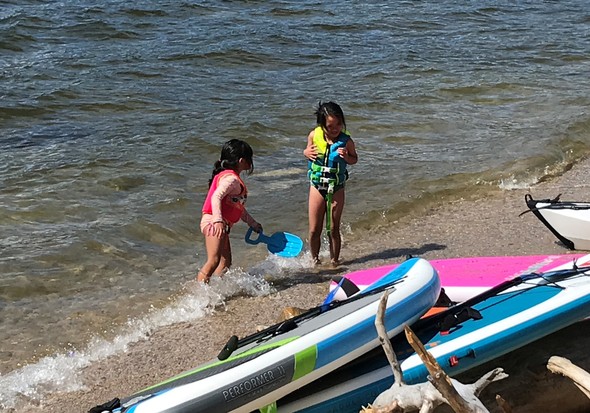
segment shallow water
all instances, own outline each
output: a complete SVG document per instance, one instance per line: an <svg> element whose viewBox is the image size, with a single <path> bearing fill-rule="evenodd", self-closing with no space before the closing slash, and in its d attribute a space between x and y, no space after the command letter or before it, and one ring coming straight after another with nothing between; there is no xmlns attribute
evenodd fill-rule
<svg viewBox="0 0 590 413"><path fill-rule="evenodd" d="M0 406L11 404L16 394L41 391L36 378L60 366L59 376L69 378L68 359L76 366L118 350L159 325L201 316L211 307L235 295L266 294L309 268L308 256L289 261L268 256L263 246L249 247L242 241L245 225L237 226L232 235L236 282L205 294L189 285L205 255L198 222L208 180L222 143L231 138L245 138L255 149L255 173L246 179L250 195L247 207L269 233L286 230L305 238L307 181L302 153L308 131L314 126L313 109L320 99L340 102L359 153L359 163L351 168L343 225L347 244L425 205L494 189L523 188L562 171L589 153L589 18L584 1L495 3L459 5L449 2L397 2L395 7L364 3L249 1L168 2L134 5L116 0L101 3L31 2L4 2L0 10L0 248ZM43 372L37 375L22 367L29 363ZM59 387L60 380L51 376L46 380Z"/></svg>

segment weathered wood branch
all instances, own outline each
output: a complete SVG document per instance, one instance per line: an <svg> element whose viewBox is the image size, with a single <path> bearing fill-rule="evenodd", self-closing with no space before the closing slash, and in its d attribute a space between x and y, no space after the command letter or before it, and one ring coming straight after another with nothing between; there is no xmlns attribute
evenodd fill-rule
<svg viewBox="0 0 590 413"><path fill-rule="evenodd" d="M460 397L456 390L451 383L450 377L444 372L434 357L429 353L409 326L406 325L404 329L408 342L419 356L429 372L431 377L429 380L434 386L443 396L447 402L453 409L457 413L465 413L472 412L468 404L464 399Z"/></svg>
<svg viewBox="0 0 590 413"><path fill-rule="evenodd" d="M380 301L375 322L380 341L393 372L395 381L391 388L381 393L369 407L363 408L362 413L399 413L417 411L421 413L431 413L439 404L447 403L458 413L490 413L476 396L490 383L508 377L500 367L489 372L473 384L465 385L453 379L449 378L431 354L427 352L423 345L410 328L406 326L406 334L410 343L422 359L431 373L432 381L410 385L404 384L402 371L386 331L383 320L389 292L385 292ZM442 396L446 393L447 397ZM441 387L442 391L437 386Z"/></svg>
<svg viewBox="0 0 590 413"><path fill-rule="evenodd" d="M590 399L590 373L587 372L574 364L569 360L565 358L557 356L552 356L548 361L547 367L551 372L562 375L571 379L578 388Z"/></svg>
<svg viewBox="0 0 590 413"><path fill-rule="evenodd" d="M496 397L495 398L498 405L502 410L505 413L512 413L512 408L505 399L503 399L500 395L496 395Z"/></svg>
<svg viewBox="0 0 590 413"><path fill-rule="evenodd" d="M420 357L430 374L429 380L437 390L441 393L445 400L453 409L457 413L488 413L488 410L478 398L479 395L490 383L509 377L501 368L497 368L487 373L474 383L466 385L450 378L440 366L434 357L429 353L409 326L405 326L406 338L412 347ZM504 403L501 407L506 413L510 410L508 404Z"/></svg>
<svg viewBox="0 0 590 413"><path fill-rule="evenodd" d="M385 353L393 372L394 382L393 386L401 386L405 384L401 367L398 361L384 325L384 317L387 301L391 290L384 291L384 293L379 303L378 311L376 317L375 324L381 345Z"/></svg>

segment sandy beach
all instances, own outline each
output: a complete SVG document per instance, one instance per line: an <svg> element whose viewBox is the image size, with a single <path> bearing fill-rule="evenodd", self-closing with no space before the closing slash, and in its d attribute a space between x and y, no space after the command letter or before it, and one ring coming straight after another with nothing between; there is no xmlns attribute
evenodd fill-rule
<svg viewBox="0 0 590 413"><path fill-rule="evenodd" d="M329 277L336 273L342 274L355 270L401 261L409 254L429 259L471 256L545 254L565 254L569 252L532 214L518 215L526 209L524 195L530 192L534 198L552 198L561 193L564 200L590 200L590 160L586 160L559 177L526 190L499 190L483 199L463 199L437 206L421 214L404 218L391 227L377 229L353 245L345 241L342 255L343 263L337 271L327 271L310 274L304 282L265 297L233 299L208 318L159 330L144 341L134 344L125 353L94 364L83 373L86 390L73 393L53 394L39 405L25 411L52 413L83 412L114 397L122 397L214 358L231 335L245 336L258 326L274 323L284 306L308 308L317 305L327 293ZM567 379L550 374L545 367L548 356L557 355L568 357L582 368L590 369L585 349L590 343L589 324L585 322L577 324L522 349L493 361L460 378L467 382L494 367L503 367L511 377L501 382L492 384L481 396L491 411L497 411L493 396L500 394L519 412L532 412L541 408L549 411L570 412L590 411L590 402ZM375 249L375 237L383 241L379 249ZM537 393L542 387L545 391Z"/></svg>

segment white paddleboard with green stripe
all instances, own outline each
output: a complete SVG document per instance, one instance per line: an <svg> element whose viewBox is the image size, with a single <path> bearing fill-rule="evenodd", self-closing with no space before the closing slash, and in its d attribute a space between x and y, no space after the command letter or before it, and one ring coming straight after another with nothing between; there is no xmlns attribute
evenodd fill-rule
<svg viewBox="0 0 590 413"><path fill-rule="evenodd" d="M440 292L440 283L437 273L427 260L413 257L356 296L345 301L318 307L292 319L240 340L234 337L220 355L224 360L217 359L132 395L122 401L122 406L111 410L120 413L251 412L272 404L280 398L344 365L379 345L374 323L381 294L385 290L391 290L385 314L384 323L391 337L402 331L404 325L415 322L435 303Z"/></svg>

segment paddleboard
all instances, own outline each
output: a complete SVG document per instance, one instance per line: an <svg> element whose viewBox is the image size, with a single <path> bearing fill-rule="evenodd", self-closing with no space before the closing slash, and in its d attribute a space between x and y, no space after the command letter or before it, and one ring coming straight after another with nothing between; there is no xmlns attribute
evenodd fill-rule
<svg viewBox="0 0 590 413"><path fill-rule="evenodd" d="M583 256L583 254L565 254L561 255L495 256L473 257L466 257L430 260L430 262L437 271L441 280L441 284L447 295L452 301L459 302L464 301L510 278L533 272L545 272L564 264L568 264ZM400 264L392 264L349 273L344 277L350 280L361 291L387 273L395 268ZM334 292L338 284L333 281L330 285L330 293L334 293L329 301L346 299L348 295L345 288L339 288Z"/></svg>
<svg viewBox="0 0 590 413"><path fill-rule="evenodd" d="M526 203L529 208L527 212L532 211L537 218L569 249L574 250L590 250L590 202L582 202L560 201L559 196L554 199L534 200L530 194L526 194L525 199Z"/></svg>
<svg viewBox="0 0 590 413"><path fill-rule="evenodd" d="M184 412L249 412L269 405L293 391L314 381L379 346L379 342L374 325L375 314L383 291L390 290L385 317L385 325L391 337L403 330L403 325L417 321L435 302L440 292L440 283L437 273L427 260L414 258L405 262L370 286L363 292L345 301L319 306L291 319L244 338L232 337L217 359L125 398L119 407L108 411L129 413Z"/></svg>
<svg viewBox="0 0 590 413"><path fill-rule="evenodd" d="M578 259L574 267L573 262L556 267L550 272L520 275L466 301L435 315L419 321L411 327L428 350L449 375L454 376L525 345L590 316L590 254ZM360 358L317 381L311 386L306 386L278 401L278 411L282 413L300 412L315 413L356 413L393 384L392 372L382 349L378 348ZM404 334L391 339L407 384L426 381L428 371L407 343Z"/></svg>

